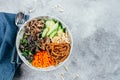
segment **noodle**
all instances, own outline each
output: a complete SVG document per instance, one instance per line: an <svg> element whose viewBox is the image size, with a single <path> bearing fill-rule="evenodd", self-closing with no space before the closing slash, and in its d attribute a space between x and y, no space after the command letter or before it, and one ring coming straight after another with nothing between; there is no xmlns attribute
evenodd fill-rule
<svg viewBox="0 0 120 80"><path fill-rule="evenodd" d="M56 43L51 43L50 45L46 47L47 52L54 60L55 58L55 62L54 65L60 64L59 63L64 61L68 56L70 51L70 44L66 43L58 43L60 44Z"/></svg>

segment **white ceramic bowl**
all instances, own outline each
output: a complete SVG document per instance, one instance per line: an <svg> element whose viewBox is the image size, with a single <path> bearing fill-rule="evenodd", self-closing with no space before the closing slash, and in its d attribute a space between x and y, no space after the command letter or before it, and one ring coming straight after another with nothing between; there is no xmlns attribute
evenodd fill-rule
<svg viewBox="0 0 120 80"><path fill-rule="evenodd" d="M17 34L16 43L17 52L22 61L29 67L35 70L40 71L48 71L56 69L64 64L69 58L70 57L73 45L73 42L71 34L67 26L68 25L66 25L59 19L55 17L47 16L38 16L40 17L36 17L29 20L23 24L24 25L20 27L22 28L20 28ZM19 49L20 40L22 39L25 29L24 27L26 24L27 23L33 19L38 18L36 19L40 18L39 19L43 17L47 17L48 19L52 19L50 18L60 21L62 24L64 28L65 26L67 30L70 37L71 43L71 47L69 55L64 61L60 63L56 66L52 66L45 68L37 68L31 65L32 64L27 61L29 60L26 60L24 56L20 55L22 54L20 50Z"/></svg>

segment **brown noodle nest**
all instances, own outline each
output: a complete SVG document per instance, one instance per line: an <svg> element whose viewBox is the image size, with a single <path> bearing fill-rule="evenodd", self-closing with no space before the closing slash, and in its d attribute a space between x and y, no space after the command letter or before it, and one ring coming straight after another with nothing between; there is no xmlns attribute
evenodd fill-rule
<svg viewBox="0 0 120 80"><path fill-rule="evenodd" d="M53 58L55 62L54 65L58 65L59 63L64 61L68 56L70 51L70 47L71 48L69 43L58 43L60 44L56 43L51 43L50 45L46 46L46 49L49 55L53 57L51 58Z"/></svg>

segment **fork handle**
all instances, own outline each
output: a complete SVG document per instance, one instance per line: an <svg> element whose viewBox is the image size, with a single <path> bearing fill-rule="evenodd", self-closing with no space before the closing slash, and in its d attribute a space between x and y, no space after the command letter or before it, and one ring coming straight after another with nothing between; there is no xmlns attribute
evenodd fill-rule
<svg viewBox="0 0 120 80"><path fill-rule="evenodd" d="M22 62L18 54L17 55L17 64L21 64Z"/></svg>
<svg viewBox="0 0 120 80"><path fill-rule="evenodd" d="M15 60L16 54L16 49L14 45L11 58L11 63L14 64L15 64Z"/></svg>

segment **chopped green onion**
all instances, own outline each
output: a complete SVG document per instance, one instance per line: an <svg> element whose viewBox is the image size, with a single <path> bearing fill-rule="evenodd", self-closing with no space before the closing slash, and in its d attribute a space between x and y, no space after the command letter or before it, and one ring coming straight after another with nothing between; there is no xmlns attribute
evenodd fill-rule
<svg viewBox="0 0 120 80"><path fill-rule="evenodd" d="M23 51L22 56L26 57L28 55L25 51L24 53Z"/></svg>

